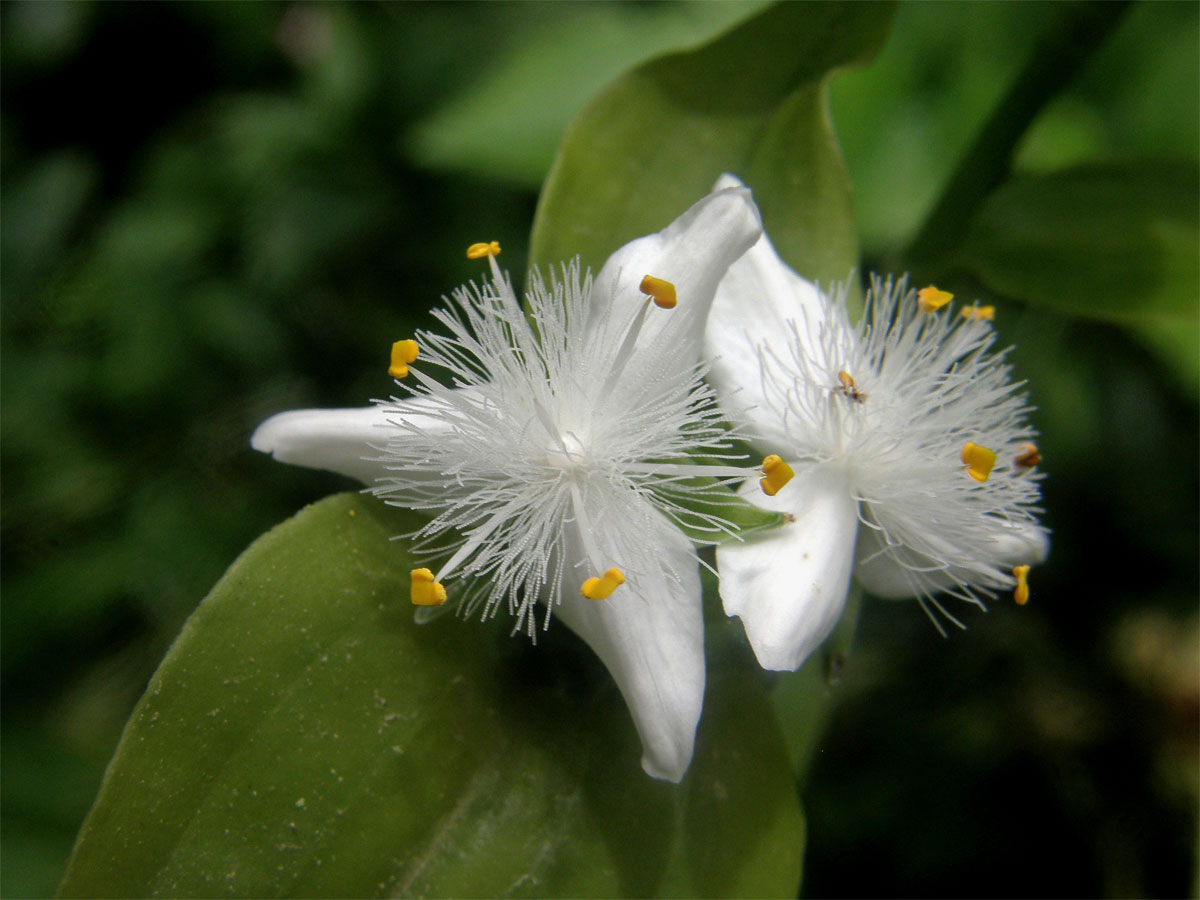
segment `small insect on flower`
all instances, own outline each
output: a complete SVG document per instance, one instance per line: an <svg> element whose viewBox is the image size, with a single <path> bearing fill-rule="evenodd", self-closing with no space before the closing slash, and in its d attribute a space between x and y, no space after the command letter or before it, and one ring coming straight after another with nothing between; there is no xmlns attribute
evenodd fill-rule
<svg viewBox="0 0 1200 900"><path fill-rule="evenodd" d="M857 403L863 403L867 395L859 390L854 378L845 371L840 371L838 374L839 385L833 389L835 393L840 394Z"/></svg>
<svg viewBox="0 0 1200 900"><path fill-rule="evenodd" d="M729 270L720 287L706 327L706 352L713 359L709 377L726 412L773 451L786 454L796 473L793 483L776 494L747 499L790 517L784 527L717 548L721 593L727 614L741 616L753 649L766 669L795 669L827 636L844 609L852 578L876 596L916 598L941 631L940 617L963 627L938 596L946 593L977 605L1002 590L1015 590L1019 604L1028 599L1027 567L1046 557L1049 539L1037 520L1040 491L1039 456L1027 418L1030 410L1004 359L1007 351L994 352L993 307L973 305L951 314L952 294L933 286L912 291L905 279L873 279L861 323L849 325L845 285L824 293L786 266L765 236ZM741 184L727 175L717 187Z"/></svg>
<svg viewBox="0 0 1200 900"><path fill-rule="evenodd" d="M364 410L287 412L261 425L252 444L286 461L337 469L365 480L374 496L431 517L412 539L429 563L412 571L412 601L425 607L456 598L463 615L511 614L514 630L531 635L557 617L587 641L609 668L630 707L644 746L643 768L656 777L678 781L688 766L704 691L703 621L694 534L704 531L714 542L736 530L720 514L740 502L727 485L762 476L730 451L729 434L703 376L699 350L705 318L721 275L761 234L758 216L745 189L711 193L664 230L621 247L593 279L575 260L546 275L531 272L523 306L497 260L498 242L474 243L466 255L488 263L488 278L459 288L434 315L442 327L394 345L390 370L405 393Z"/></svg>

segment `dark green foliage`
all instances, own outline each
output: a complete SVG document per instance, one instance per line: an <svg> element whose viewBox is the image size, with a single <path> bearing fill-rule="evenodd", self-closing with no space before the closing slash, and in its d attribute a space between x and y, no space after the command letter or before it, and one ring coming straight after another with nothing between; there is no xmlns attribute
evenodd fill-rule
<svg viewBox="0 0 1200 900"><path fill-rule="evenodd" d="M0 7L0 182L0 341L3 456L3 808L0 894L41 897L53 891L128 715L187 616L247 544L302 505L348 485L333 476L282 467L248 449L253 425L281 408L359 404L384 392L387 345L422 323L439 296L477 272L461 255L472 240L502 239L509 268L521 272L537 195L530 179L552 162L545 133L565 127L568 109L512 88L573 24L570 4L6 4ZM1022 610L999 601L989 616L967 615L971 630L943 642L912 605L864 600L859 637L834 689L815 676L806 691L838 699L827 733L800 750L815 762L802 787L809 823L805 890L812 895L1183 895L1195 886L1197 635L1196 283L1197 6L1139 3L1019 141L1015 173L953 229L963 243L919 273L964 296L998 303L998 328L1039 412L1052 557L1033 573L1033 601ZM831 109L853 195L864 267L906 268L903 251L1059 4L902 4L878 60L832 81ZM590 34L654 33L622 65L699 41L737 16L667 20L656 5L590 7ZM469 110L498 101L500 119L538 122L516 154L507 140L491 157ZM611 70L557 65L565 96L593 96ZM522 659L528 650L487 631L458 637ZM1086 205L1077 178L1099 174L1109 202ZM1105 284L1145 284L1147 293L1096 290L1098 270ZM728 713L709 703L705 728ZM809 95L806 116L825 109Z"/></svg>

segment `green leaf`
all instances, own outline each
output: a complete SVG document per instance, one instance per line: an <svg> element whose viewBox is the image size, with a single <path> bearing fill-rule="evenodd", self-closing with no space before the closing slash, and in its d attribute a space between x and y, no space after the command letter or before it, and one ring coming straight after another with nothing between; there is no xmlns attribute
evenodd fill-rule
<svg viewBox="0 0 1200 900"><path fill-rule="evenodd" d="M726 541L742 539L752 534L781 526L785 520L785 515L755 506L730 489L697 496L692 491L685 492L679 489L685 487L697 487L706 483L716 484L716 479L698 478L675 483L655 491L676 508L675 523L690 539L700 544L718 544ZM714 520L719 520L721 525L714 524Z"/></svg>
<svg viewBox="0 0 1200 900"><path fill-rule="evenodd" d="M660 480L653 490L661 498L662 507L674 510L673 520L677 527L699 545L719 544L782 525L786 519L783 515L754 505L733 490L728 484L722 486L723 479L699 474L694 477ZM663 462L695 465L697 473L702 473L706 465L722 465L725 461L698 453Z"/></svg>
<svg viewBox="0 0 1200 900"><path fill-rule="evenodd" d="M1082 165L1046 175L1016 177L993 193L970 225L957 261L979 277L990 288L1034 305L1089 318L1122 321L1189 317L1195 322L1200 274L1196 204L1200 191L1200 171L1194 163L1142 162Z"/></svg>
<svg viewBox="0 0 1200 900"><path fill-rule="evenodd" d="M406 590L411 560L404 542L389 539L418 527L414 516L349 493L324 500L268 533L243 554L187 623L130 720L60 886L61 896L796 896L804 829L786 755L759 673L747 659L722 658L711 673L695 760L681 786L653 781L639 770L640 747L627 711L610 678L586 647L560 626L540 635L537 645L506 635L506 623L482 624L446 616L416 626Z"/></svg>
<svg viewBox="0 0 1200 900"><path fill-rule="evenodd" d="M1132 331L1136 339L1153 351L1167 368L1176 375L1177 384L1194 399L1200 391L1200 328L1195 317L1183 318L1148 319L1133 323Z"/></svg>
<svg viewBox="0 0 1200 900"><path fill-rule="evenodd" d="M892 6L869 3L787 3L774 6L699 49L662 56L619 78L592 101L570 124L543 190L533 230L531 256L540 265L580 255L585 265L597 268L614 250L637 236L657 231L708 192L722 171L740 176L754 191L768 232L783 258L806 277L823 280L845 279L858 260L849 181L826 110L826 83L836 68L864 61L877 50L887 32Z"/></svg>
<svg viewBox="0 0 1200 900"><path fill-rule="evenodd" d="M992 290L1036 306L1081 317L1122 323L1162 358L1189 391L1195 392L1197 324L1200 313L1200 253L1196 205L1200 192L1200 170L1195 163L1148 161L1081 165L1050 174L1017 177L995 191L972 222L954 262L971 272Z"/></svg>
<svg viewBox="0 0 1200 900"><path fill-rule="evenodd" d="M498 60L471 80L464 90L416 126L406 142L418 163L434 168L452 168L537 187L545 177L563 130L574 113L605 83L639 62L670 49L691 45L715 34L754 12L762 2L716 3L692 0L667 4L543 4L531 9L511 8L506 21L513 21L512 15L529 15L533 21L522 22L520 41L499 54Z"/></svg>
<svg viewBox="0 0 1200 900"><path fill-rule="evenodd" d="M852 653L863 592L858 582L852 582L844 611L834 629L819 650L811 655L796 672L780 673L771 691L771 698L798 783L802 786L807 783L809 773L832 712L834 693L840 682L842 670Z"/></svg>

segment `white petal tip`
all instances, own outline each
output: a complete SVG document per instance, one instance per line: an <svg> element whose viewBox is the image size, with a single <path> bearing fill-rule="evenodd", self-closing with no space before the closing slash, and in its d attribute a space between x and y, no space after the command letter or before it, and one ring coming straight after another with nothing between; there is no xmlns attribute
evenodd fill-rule
<svg viewBox="0 0 1200 900"><path fill-rule="evenodd" d="M1049 531L1038 524L1029 522L1007 524L994 535L993 553L1000 562L1005 565L1026 564L1034 565L1042 563L1048 557L1050 548Z"/></svg>
<svg viewBox="0 0 1200 900"><path fill-rule="evenodd" d="M744 182L734 175L730 173L724 173L718 177L713 187L713 192L734 188L745 188Z"/></svg>
<svg viewBox="0 0 1200 900"><path fill-rule="evenodd" d="M790 645L755 638L748 633L750 643L761 668L772 671L795 671L806 661L811 651L807 645L800 646Z"/></svg>
<svg viewBox="0 0 1200 900"><path fill-rule="evenodd" d="M1049 533L1044 529L1039 528L1033 540L1034 545L1033 552L1034 561L1039 564L1043 562L1049 557L1050 545Z"/></svg>
<svg viewBox="0 0 1200 900"><path fill-rule="evenodd" d="M259 425L250 438L251 447L281 462L312 468L329 470L369 483L379 475L380 465L366 458L378 452L373 445L385 442L386 434L377 427L386 421L378 406L359 409L326 409L292 410L272 416Z"/></svg>
<svg viewBox="0 0 1200 900"><path fill-rule="evenodd" d="M646 774L658 780L678 784L684 776L690 763L690 757L685 761L666 767L659 765L648 755L644 755L641 761L642 767Z"/></svg>
<svg viewBox="0 0 1200 900"><path fill-rule="evenodd" d="M282 428L286 428L286 424L279 421L288 418L289 413L281 413L271 417L259 424L251 436L250 443L252 448L262 453L272 453L277 445Z"/></svg>

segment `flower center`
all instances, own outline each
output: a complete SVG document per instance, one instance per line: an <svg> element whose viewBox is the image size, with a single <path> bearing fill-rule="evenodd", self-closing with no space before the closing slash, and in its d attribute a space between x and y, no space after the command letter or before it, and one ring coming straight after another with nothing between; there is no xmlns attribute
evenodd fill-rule
<svg viewBox="0 0 1200 900"><path fill-rule="evenodd" d="M555 434L547 447L546 460L550 467L566 470L574 470L579 468L584 464L587 455L583 444L573 432Z"/></svg>

